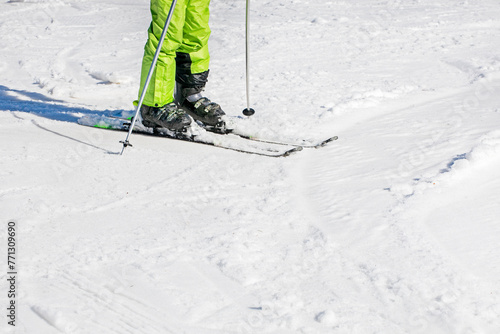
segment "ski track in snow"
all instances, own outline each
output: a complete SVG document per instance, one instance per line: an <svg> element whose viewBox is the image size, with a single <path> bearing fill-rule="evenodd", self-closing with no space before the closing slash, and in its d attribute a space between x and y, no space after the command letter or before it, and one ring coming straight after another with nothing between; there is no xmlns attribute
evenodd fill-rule
<svg viewBox="0 0 500 334"><path fill-rule="evenodd" d="M240 121L241 127L254 135L272 139L314 141L338 134L341 139L321 149L304 151L282 160L257 157L189 143L137 135L123 156L118 156L125 133L83 127L75 124L78 117L129 109L137 94L140 65L149 19L149 1L27 1L0 2L0 111L0 220L17 220L19 244L18 326L15 331L3 322L0 328L7 333L343 333L406 333L447 334L498 333L500 329L499 193L500 187L500 60L499 51L500 7L496 1L313 1L296 0L252 3L251 98L256 115ZM211 75L206 94L236 117L244 104L244 1L212 2ZM5 271L0 273L0 291L7 291ZM6 229L1 229L1 246L7 238Z"/></svg>
<svg viewBox="0 0 500 334"><path fill-rule="evenodd" d="M369 303L362 297L363 302L371 306L378 303L382 319L398 313L394 318L404 321L395 325L410 328L408 332L457 333L478 330L493 332L497 328L498 294L491 290L498 281L496 260L491 257L498 249L492 235L497 235L498 200L492 194L498 186L493 176L498 174L498 123L478 125L478 110L471 114L464 113L446 129L438 129L427 126L436 118L436 110L453 109L458 97L453 96L420 104L415 107L396 111L406 115L397 119L391 114L378 118L375 122L382 122L393 130L391 134L377 132L382 128L373 121L354 132L364 134L363 138L341 138L354 144L331 147L333 159L309 160L306 168L312 175L306 183L311 190L304 196L311 201L310 211L323 213L319 218L321 228L331 235L344 262L325 271L344 273L333 281L343 281L349 287L345 296L339 299L335 313L343 313L345 299L355 304L360 295L374 295ZM482 143L467 154L456 152L465 136ZM458 183L477 166L488 172L488 177L473 177L464 186ZM486 109L494 108L497 102L496 95L492 94L480 104ZM470 275L487 277L485 286L477 287ZM372 327L382 331L387 330L388 323L373 320ZM373 310L358 313L359 318L352 319L352 323L361 323ZM462 275L464 268L478 268L474 261L480 261L482 269ZM373 156L372 149L378 147L387 147L385 155L378 151ZM482 318L479 323L488 325L476 327L470 325L478 321L474 317ZM469 91L469 95L459 94L465 99L477 96ZM477 132L478 127L487 132L484 138ZM412 154L408 156L409 141L413 142ZM455 213L465 210L469 215L464 217ZM361 262L357 254L368 254ZM494 92L499 90L498 81L494 83ZM393 327L389 332L398 332L398 327ZM419 118L419 122L413 126L412 120ZM330 176L334 176L328 183L324 180ZM472 205L466 202L478 198ZM390 124L404 120L404 124ZM478 301L475 293L483 297ZM411 171L414 178L407 178ZM343 178L335 179L340 174Z"/></svg>

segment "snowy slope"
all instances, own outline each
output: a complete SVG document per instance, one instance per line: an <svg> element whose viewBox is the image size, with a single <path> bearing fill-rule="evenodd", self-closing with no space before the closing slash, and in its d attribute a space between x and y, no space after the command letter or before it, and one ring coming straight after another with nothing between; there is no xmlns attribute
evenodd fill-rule
<svg viewBox="0 0 500 334"><path fill-rule="evenodd" d="M132 137L133 148L118 156L125 133L83 127L75 123L78 117L114 110L130 110L137 95L140 64L149 20L149 1L34 0L0 2L0 192L1 248L5 258L8 220L15 220L18 227L18 316L16 329L0 322L1 333L343 333L498 333L500 329L500 104L500 5L497 0L441 1L422 0L298 1L252 2L252 101L257 114L241 123L266 138L318 140L334 134L341 139L322 149L304 151L284 159L252 156L194 144L138 135ZM206 95L221 104L229 115L238 116L244 107L244 0L212 1L211 75ZM1 261L0 304L7 308L7 266Z"/></svg>

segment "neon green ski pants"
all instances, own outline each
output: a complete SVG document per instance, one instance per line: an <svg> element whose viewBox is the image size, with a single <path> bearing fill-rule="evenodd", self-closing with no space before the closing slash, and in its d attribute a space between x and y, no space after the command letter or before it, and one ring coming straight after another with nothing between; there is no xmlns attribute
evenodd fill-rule
<svg viewBox="0 0 500 334"><path fill-rule="evenodd" d="M161 50L157 64L149 85L143 104L149 106L162 106L174 100L174 94L176 70L176 52L189 54L191 71L192 74L208 71L210 57L208 49L208 40L211 32L208 24L209 20L209 6L210 0L178 0L164 41ZM141 84L139 94L141 94L144 85L170 8L173 0L151 0L150 8L152 16L152 21L148 31L148 39L145 46L141 72Z"/></svg>

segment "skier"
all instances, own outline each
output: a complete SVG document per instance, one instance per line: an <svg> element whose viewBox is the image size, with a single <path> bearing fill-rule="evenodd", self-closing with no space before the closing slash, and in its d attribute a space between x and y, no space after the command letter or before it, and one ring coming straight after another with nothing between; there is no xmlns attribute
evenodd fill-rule
<svg viewBox="0 0 500 334"><path fill-rule="evenodd" d="M209 26L209 6L210 0L178 0L149 86L145 94L144 101L140 109L143 126L157 128L165 128L177 132L183 132L190 126L191 120L188 114L194 119L202 122L207 125L219 128L224 128L223 111L217 103L212 102L201 94L207 82L209 71L209 61L208 40L211 32ZM144 86L171 4L173 0L151 0L150 9L152 16L152 21L148 31L148 39L146 44L142 63L141 78L141 87ZM174 98L174 90L178 90L175 94L178 98Z"/></svg>

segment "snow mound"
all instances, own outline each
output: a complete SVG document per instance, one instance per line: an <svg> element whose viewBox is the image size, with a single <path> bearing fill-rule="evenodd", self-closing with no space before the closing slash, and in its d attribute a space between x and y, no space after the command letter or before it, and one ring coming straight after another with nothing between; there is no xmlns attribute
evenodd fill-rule
<svg viewBox="0 0 500 334"><path fill-rule="evenodd" d="M497 165L497 161L500 157L500 131L496 130L488 133L479 139L479 143L471 149L468 153L460 154L454 157L447 167L440 172L446 175L445 178L449 176L445 174L450 173L449 177L454 178L459 178L465 174L471 173L475 172L477 168L485 168L493 165Z"/></svg>
<svg viewBox="0 0 500 334"><path fill-rule="evenodd" d="M473 178L486 171L498 168L500 161L500 130L495 130L484 135L478 140L478 144L472 147L469 152L457 154L449 161L445 167L434 173L427 171L422 178L415 178L410 182L394 183L391 187L387 189L401 199L409 198L417 194L421 194L431 188L442 185L447 187L467 179Z"/></svg>
<svg viewBox="0 0 500 334"><path fill-rule="evenodd" d="M99 81L99 84L114 84L129 83L133 80L129 77L120 75L116 73L112 72L105 72L101 71L87 70L88 74L94 79Z"/></svg>
<svg viewBox="0 0 500 334"><path fill-rule="evenodd" d="M467 161L474 164L476 163L480 164L487 163L494 159L500 158L500 130L497 131L493 131L482 137L480 143L469 152L466 156Z"/></svg>

